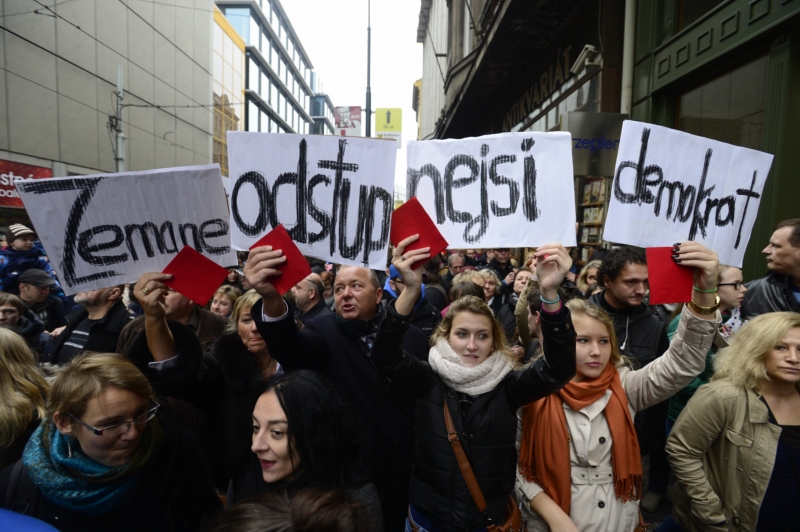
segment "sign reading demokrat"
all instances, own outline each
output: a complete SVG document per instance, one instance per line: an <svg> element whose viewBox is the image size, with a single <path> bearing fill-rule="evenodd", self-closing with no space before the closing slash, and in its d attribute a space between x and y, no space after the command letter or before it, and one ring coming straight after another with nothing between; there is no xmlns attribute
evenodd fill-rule
<svg viewBox="0 0 800 532"><path fill-rule="evenodd" d="M151 271L161 272L184 245L188 245L222 266L237 265L237 255L231 250L227 208L218 164L147 171L17 182L16 186L50 260L67 295L124 283L135 283L141 274Z"/></svg>
<svg viewBox="0 0 800 532"><path fill-rule="evenodd" d="M325 136L239 132L228 132L228 147L230 174L229 189L233 248L246 250L279 224L283 224L303 254L340 264L362 266L381 270L385 269L392 209L396 150L395 143L386 140Z"/></svg>
<svg viewBox="0 0 800 532"><path fill-rule="evenodd" d="M416 196L453 249L537 246L549 242L560 242L567 246L576 245L574 184L571 137L569 133L526 132L522 133L507 133L468 139L409 142L408 148L407 194L409 198Z"/></svg>
<svg viewBox="0 0 800 532"><path fill-rule="evenodd" d="M717 253L722 264L740 267L757 213L764 185L772 163L773 155L700 137L663 127L632 121L624 121L604 236L606 241L643 247L670 246L678 242L693 240L702 243Z"/></svg>

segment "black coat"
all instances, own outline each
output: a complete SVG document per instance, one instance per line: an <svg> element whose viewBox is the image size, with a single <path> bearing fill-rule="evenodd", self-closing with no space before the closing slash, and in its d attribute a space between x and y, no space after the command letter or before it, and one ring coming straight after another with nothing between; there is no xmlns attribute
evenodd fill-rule
<svg viewBox="0 0 800 532"><path fill-rule="evenodd" d="M495 295L495 300L499 299L501 303L492 309L497 319L501 324L505 333L507 342L510 346L513 342L516 330L516 322L515 311L517 298L512 296L514 292L510 292L506 297Z"/></svg>
<svg viewBox="0 0 800 532"><path fill-rule="evenodd" d="M410 473L413 432L414 398L408 395L402 386L387 382L371 362L369 347L359 337L349 334L344 326L339 324L335 314L318 317L308 322L300 333L292 320L292 308L281 320L266 322L262 320L262 304L259 300L250 311L261 335L267 343L271 356L280 362L286 372L309 369L317 371L341 387L363 428L359 437L364 444L365 459L369 472L382 496L381 502L384 506L384 514L402 518L407 499L393 497L388 501L386 493L404 493ZM404 349L419 359L426 359L428 351L423 333L413 326L402 342Z"/></svg>
<svg viewBox="0 0 800 532"><path fill-rule="evenodd" d="M564 306L558 314L541 313L546 355L524 370L509 373L492 391L468 399L473 403L464 411L460 409L464 395L449 389L428 364L406 353L401 346L410 320L396 313L393 303L380 327L373 350L372 361L383 375L420 398L416 410L416 435L414 445L414 464L409 493L411 503L440 529L449 532L458 532L486 526L484 516L477 511L449 442L443 414L443 405L446 400L464 448L487 503L488 514L496 522L501 522L508 498L513 491L517 460L515 445L517 428L517 408L560 390L576 373L575 338L569 312Z"/></svg>
<svg viewBox="0 0 800 532"><path fill-rule="evenodd" d="M103 318L92 324L88 338L83 350L104 353L115 353L119 337L123 328L135 318L128 310L120 299L111 306ZM73 331L83 320L88 319L88 311L81 305L77 305L67 317L67 325L60 335L56 338L50 361L60 365L67 364L71 360L59 356L62 347Z"/></svg>
<svg viewBox="0 0 800 532"><path fill-rule="evenodd" d="M31 310L25 309L23 313L18 320L16 330L25 340L28 346L39 356L39 360L43 362L47 362L54 345L53 339L49 334L45 333L45 327L41 320Z"/></svg>
<svg viewBox="0 0 800 532"><path fill-rule="evenodd" d="M43 520L63 532L138 531L197 531L211 517L222 510L222 504L215 492L202 453L194 436L187 428L179 426L167 414L160 418L164 434L164 442L160 452L145 465L134 488L114 509L102 515L90 515L76 512L56 505L43 496L19 462L0 473L0 503L3 507Z"/></svg>
<svg viewBox="0 0 800 532"><path fill-rule="evenodd" d="M742 320L750 319L764 313L785 311L800 312L800 307L791 290L791 282L788 276L769 272L767 276L754 280L747 284L748 290L745 295L741 311Z"/></svg>
<svg viewBox="0 0 800 532"><path fill-rule="evenodd" d="M64 302L56 295L50 294L44 301L35 305L31 305L25 304L26 309L32 310L44 324L46 331L51 331L66 324L66 312Z"/></svg>
<svg viewBox="0 0 800 532"><path fill-rule="evenodd" d="M176 322L168 322L180 354L172 362L169 367L158 371L149 367L148 363L153 360L146 341L146 334L142 333L133 340L127 355L145 374L160 394L176 398L188 403L198 411L202 418L203 444L217 489L225 491L237 465L250 452L253 408L264 383L261 370L237 333L226 334L214 343L211 354L204 354L202 346L194 333L187 327Z"/></svg>
<svg viewBox="0 0 800 532"><path fill-rule="evenodd" d="M330 309L328 308L324 299L320 299L314 306L307 311L303 313L304 312L295 311L295 316L297 320L304 324L309 320L317 316L323 315L327 315L332 313Z"/></svg>
<svg viewBox="0 0 800 532"><path fill-rule="evenodd" d="M618 310L611 306L604 297L605 290L590 297L588 301L606 311L612 319L621 353L635 360L639 367L643 367L665 353L669 347L669 342L664 324L653 314L648 305L644 304L634 307Z"/></svg>

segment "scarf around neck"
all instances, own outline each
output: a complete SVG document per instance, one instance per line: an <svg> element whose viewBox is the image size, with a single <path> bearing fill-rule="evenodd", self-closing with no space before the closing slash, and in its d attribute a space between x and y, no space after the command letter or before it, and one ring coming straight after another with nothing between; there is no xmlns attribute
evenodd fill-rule
<svg viewBox="0 0 800 532"><path fill-rule="evenodd" d="M612 438L612 466L616 496L623 502L640 499L642 488L642 469L639 445L632 418L628 409L627 397L622 387L618 370L610 362L598 378L578 383L571 381L559 391L524 407L522 417L522 438L519 457L519 469L528 481L536 482L569 516L571 503L571 465L569 432L563 407L564 402L577 411L601 399L608 388L612 393L604 411Z"/></svg>
<svg viewBox="0 0 800 532"><path fill-rule="evenodd" d="M57 505L70 510L90 515L98 515L110 511L120 503L136 484L141 470L160 450L163 443L164 434L157 419L153 419L149 423L140 441L138 449L131 462L124 465L111 467L100 464L87 456L76 443L71 444L73 457L69 456L69 437L59 432L51 419L36 429L25 448L22 459L26 472L45 497Z"/></svg>
<svg viewBox="0 0 800 532"><path fill-rule="evenodd" d="M496 351L480 364L474 367L467 367L459 355L453 351L446 339L442 338L431 349L429 355L429 363L434 372L441 378L448 387L458 392L473 396L477 396L492 391L512 369L512 364L509 358L500 351Z"/></svg>

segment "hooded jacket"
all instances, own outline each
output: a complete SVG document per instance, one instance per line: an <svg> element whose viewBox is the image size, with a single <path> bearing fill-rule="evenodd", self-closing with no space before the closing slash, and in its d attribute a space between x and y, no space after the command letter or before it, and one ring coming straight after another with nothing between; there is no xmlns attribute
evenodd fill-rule
<svg viewBox="0 0 800 532"><path fill-rule="evenodd" d="M646 365L665 353L669 347L669 342L664 325L657 317L653 315L648 306L644 304L623 309L616 309L607 302L604 296L605 290L590 297L588 301L606 311L610 316L613 322L621 354L629 357L638 362L637 369Z"/></svg>

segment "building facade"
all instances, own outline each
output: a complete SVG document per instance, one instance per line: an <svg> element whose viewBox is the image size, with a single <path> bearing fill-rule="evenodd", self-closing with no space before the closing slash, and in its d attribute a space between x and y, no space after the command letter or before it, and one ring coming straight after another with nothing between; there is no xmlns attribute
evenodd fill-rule
<svg viewBox="0 0 800 532"><path fill-rule="evenodd" d="M632 117L637 120L659 124L717 140L774 154L775 158L763 194L743 265L745 279L760 277L766 269L761 250L768 244L775 224L783 220L800 216L796 201L800 194L800 180L796 171L800 164L800 151L791 147L800 139L800 33L800 3L795 1L763 0L639 0L637 4L635 58Z"/></svg>
<svg viewBox="0 0 800 532"><path fill-rule="evenodd" d="M245 84L245 42L228 21L219 9L215 7L214 19L213 94L214 103L213 154L213 162L218 163L223 177L228 177L227 131L241 131L244 126Z"/></svg>
<svg viewBox="0 0 800 532"><path fill-rule="evenodd" d="M117 168L115 158L122 158L128 171L209 163L212 159L213 104L212 91L212 46L213 0L196 0L190 7L150 2L109 2L105 0L74 0L34 11L35 3L0 2L3 29L0 36L0 165L10 166L2 171L8 181L15 165L22 164L21 177L58 176L112 172ZM115 113L114 95L120 69L124 94L120 128L125 135L124 150L115 156L115 141L109 136L110 119ZM0 207L0 225L27 220L22 208Z"/></svg>
<svg viewBox="0 0 800 532"><path fill-rule="evenodd" d="M251 131L283 133L281 132L308 134L314 121L310 113L313 94L311 86L313 67L281 5L278 0L252 0L245 2L237 0L218 0L216 4L245 43L246 62L244 130Z"/></svg>
<svg viewBox="0 0 800 532"><path fill-rule="evenodd" d="M447 68L448 34L448 13L447 0L422 0L417 31L417 42L423 44L423 75L421 80L415 84L414 109L417 114L418 132L417 139L422 140L434 138L437 126L445 107L445 98L444 87Z"/></svg>

